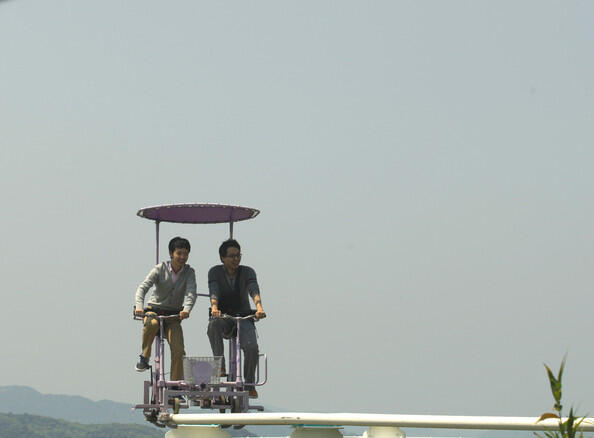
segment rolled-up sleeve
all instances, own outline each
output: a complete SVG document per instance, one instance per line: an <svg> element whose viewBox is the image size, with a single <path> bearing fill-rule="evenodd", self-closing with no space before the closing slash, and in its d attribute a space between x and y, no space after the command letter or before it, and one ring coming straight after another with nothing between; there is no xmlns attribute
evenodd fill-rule
<svg viewBox="0 0 594 438"><path fill-rule="evenodd" d="M259 286L257 280L256 272L251 268L246 267L246 287L248 292L252 299L257 295L260 295L260 291Z"/></svg>
<svg viewBox="0 0 594 438"><path fill-rule="evenodd" d="M210 298L213 298L219 300L219 286L216 273L216 267L214 267L209 270L208 275L208 285Z"/></svg>
<svg viewBox="0 0 594 438"><path fill-rule="evenodd" d="M189 313L192 309L195 303L197 295L196 275L194 269L190 268L190 270L186 284L186 288L185 297L183 305L183 310Z"/></svg>
<svg viewBox="0 0 594 438"><path fill-rule="evenodd" d="M138 287L135 296L135 306L136 310L143 310L144 304L144 299L146 295L150 288L158 282L158 276L159 278L158 269L158 265L151 270L145 279Z"/></svg>

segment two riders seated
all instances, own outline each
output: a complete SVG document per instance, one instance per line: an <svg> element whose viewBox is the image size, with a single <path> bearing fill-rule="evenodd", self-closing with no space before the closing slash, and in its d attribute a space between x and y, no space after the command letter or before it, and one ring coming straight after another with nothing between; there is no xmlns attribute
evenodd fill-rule
<svg viewBox="0 0 594 438"><path fill-rule="evenodd" d="M174 237L169 243L170 260L156 265L138 287L135 296L135 315L144 317L142 335L142 351L136 367L137 372L148 370L152 343L159 329L159 321L154 315L176 315L177 317L164 319L164 335L170 345L171 355L171 364L170 377L172 381L183 380L184 339L181 321L189 317L197 297L196 276L195 271L187 262L191 248L188 240L180 237ZM250 296L256 306L255 319L265 318L255 271L249 266L241 265L241 247L236 240L231 239L222 243L219 249L219 254L222 264L212 267L208 274L208 283L211 307L207 333L210 341L213 355L223 357L222 374L226 374L225 367L223 339L228 339L236 335L235 320L220 317L225 314L235 316L246 316L254 313L250 305ZM244 356L244 373L246 385L251 398L259 397L254 385L259 353L254 320L240 320L240 343ZM152 296L148 299L145 308L145 295L154 286Z"/></svg>

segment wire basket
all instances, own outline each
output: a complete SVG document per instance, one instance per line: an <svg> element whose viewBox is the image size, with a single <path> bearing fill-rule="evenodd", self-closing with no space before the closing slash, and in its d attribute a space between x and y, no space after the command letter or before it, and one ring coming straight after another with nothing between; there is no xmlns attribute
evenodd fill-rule
<svg viewBox="0 0 594 438"><path fill-rule="evenodd" d="M213 384L220 383L221 366L223 358L222 356L214 357L186 357L183 358L183 363L184 381L188 383L197 385L204 384Z"/></svg>

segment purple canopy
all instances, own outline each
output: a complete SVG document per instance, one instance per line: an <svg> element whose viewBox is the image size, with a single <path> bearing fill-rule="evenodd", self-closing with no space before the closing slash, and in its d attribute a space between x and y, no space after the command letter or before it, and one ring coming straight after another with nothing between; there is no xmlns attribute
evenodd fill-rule
<svg viewBox="0 0 594 438"><path fill-rule="evenodd" d="M138 216L160 222L190 223L197 224L220 223L231 223L251 219L255 217L259 214L259 210L238 206L214 204L173 204L169 205L165 205L142 208L137 213Z"/></svg>

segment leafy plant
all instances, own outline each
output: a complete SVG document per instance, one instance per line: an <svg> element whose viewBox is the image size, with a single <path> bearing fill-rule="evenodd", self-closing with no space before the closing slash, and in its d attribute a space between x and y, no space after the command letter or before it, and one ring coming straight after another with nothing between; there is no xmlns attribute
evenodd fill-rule
<svg viewBox="0 0 594 438"><path fill-rule="evenodd" d="M576 438L576 436L583 438L583 431L577 434L579 426L585 418L576 416L571 406L568 417L563 422L562 411L563 407L561 402L562 396L562 377L566 359L566 355L562 361L556 377L548 365L544 365L546 369L552 392L555 401L554 408L554 412L548 412L541 415L536 423L548 419L558 419L559 425L559 430L551 431L545 431L543 435L539 433L534 434L541 438Z"/></svg>

